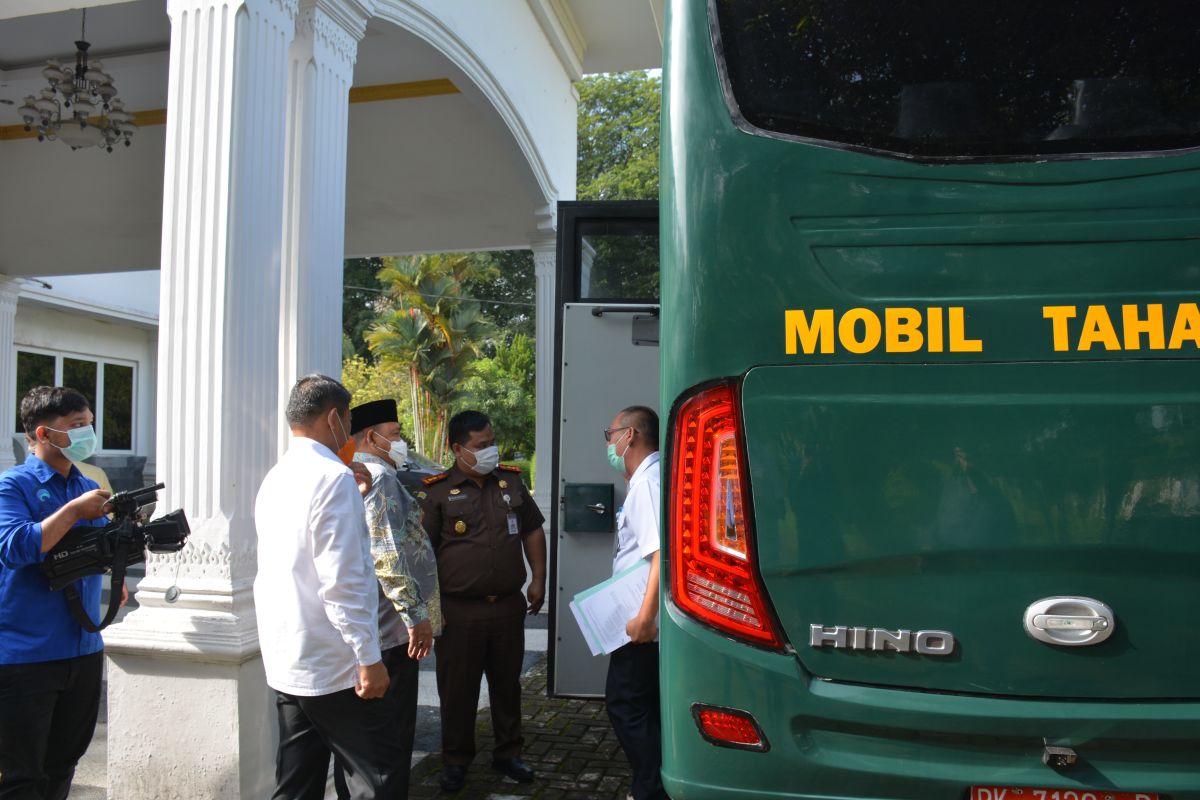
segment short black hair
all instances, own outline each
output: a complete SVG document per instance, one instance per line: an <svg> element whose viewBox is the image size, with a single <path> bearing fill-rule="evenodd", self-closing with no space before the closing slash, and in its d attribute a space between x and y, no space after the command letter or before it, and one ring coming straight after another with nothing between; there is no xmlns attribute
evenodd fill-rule
<svg viewBox="0 0 1200 800"><path fill-rule="evenodd" d="M35 438L36 428L51 420L70 415L85 410L90 410L90 403L83 394L69 387L36 386L29 390L22 399L20 405L20 413L23 426L27 436L31 439Z"/></svg>
<svg viewBox="0 0 1200 800"><path fill-rule="evenodd" d="M657 447L659 440L659 418L655 411L648 407L639 405L625 407L619 414L623 422L639 431Z"/></svg>
<svg viewBox="0 0 1200 800"><path fill-rule="evenodd" d="M454 444L465 445L469 439L471 433L480 431L491 425L490 418L485 414L476 410L465 410L453 416L448 423L448 441L450 445Z"/></svg>
<svg viewBox="0 0 1200 800"><path fill-rule="evenodd" d="M318 416L332 408L337 408L339 412L348 410L351 402L351 394L341 383L330 377L319 374L312 374L299 379L291 390L285 414L288 425L294 428L309 424Z"/></svg>

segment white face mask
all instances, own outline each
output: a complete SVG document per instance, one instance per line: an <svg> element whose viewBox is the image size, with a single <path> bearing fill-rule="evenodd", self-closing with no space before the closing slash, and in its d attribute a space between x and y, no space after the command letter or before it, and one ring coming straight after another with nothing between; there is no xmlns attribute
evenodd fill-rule
<svg viewBox="0 0 1200 800"><path fill-rule="evenodd" d="M391 443L389 450L389 455L391 459L397 467L403 467L407 461L408 449L405 441L402 439Z"/></svg>
<svg viewBox="0 0 1200 800"><path fill-rule="evenodd" d="M494 471L499 464L499 455L497 446L492 446L483 448L477 451L471 451L475 457L476 461L473 471L480 475L487 475Z"/></svg>
<svg viewBox="0 0 1200 800"><path fill-rule="evenodd" d="M393 462L396 467L402 467L406 464L408 451L406 442L402 439L394 441L391 441L379 434L372 432L373 435L378 436L390 445L386 451L381 447L372 442L376 449L382 452L386 452L388 458Z"/></svg>

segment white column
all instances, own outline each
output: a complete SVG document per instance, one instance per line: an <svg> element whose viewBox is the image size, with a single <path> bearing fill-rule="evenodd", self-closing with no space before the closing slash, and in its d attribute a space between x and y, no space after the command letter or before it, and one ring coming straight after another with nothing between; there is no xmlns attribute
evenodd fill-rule
<svg viewBox="0 0 1200 800"><path fill-rule="evenodd" d="M0 276L0 433L4 433L0 445L0 472L15 464L11 435L22 432L15 422L19 399L15 397L16 389L15 317L20 285L16 280Z"/></svg>
<svg viewBox="0 0 1200 800"><path fill-rule="evenodd" d="M536 406L535 429L535 447L537 455L534 500L549 521L551 515L552 485L556 456L553 446L555 351L554 343L556 311L556 241L552 237L531 244L534 258L536 286L535 330Z"/></svg>
<svg viewBox="0 0 1200 800"><path fill-rule="evenodd" d="M264 680L251 591L256 569L253 501L262 477L276 458L280 244L282 236L288 49L295 30L296 0L169 0L167 8L172 24L166 134L156 467L168 489L160 494L159 510L183 507L193 529L187 548L178 556L151 556L138 596L140 607L105 633L108 656L108 797L124 800L268 797L273 781L276 731L271 696ZM163 597L177 570L182 597L172 606Z"/></svg>
<svg viewBox="0 0 1200 800"><path fill-rule="evenodd" d="M368 11L356 0L302 0L289 62L288 133L285 168L285 204L281 298L279 407L282 412L294 381L305 374L320 372L340 380L342 345L341 303L343 279L348 103L358 42L365 32ZM281 429L280 447L286 443L286 429Z"/></svg>

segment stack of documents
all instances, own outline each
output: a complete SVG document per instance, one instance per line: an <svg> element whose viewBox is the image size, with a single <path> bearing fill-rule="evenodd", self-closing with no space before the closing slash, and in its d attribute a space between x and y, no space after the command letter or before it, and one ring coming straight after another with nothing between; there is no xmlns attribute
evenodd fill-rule
<svg viewBox="0 0 1200 800"><path fill-rule="evenodd" d="M649 572L649 561L642 560L607 580L576 595L569 605L593 656L608 654L630 642L625 625L638 614L644 599Z"/></svg>

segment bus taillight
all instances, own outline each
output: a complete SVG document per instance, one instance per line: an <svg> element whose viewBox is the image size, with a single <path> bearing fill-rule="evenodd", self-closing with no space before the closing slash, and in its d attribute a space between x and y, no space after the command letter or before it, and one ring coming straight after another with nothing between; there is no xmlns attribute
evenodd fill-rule
<svg viewBox="0 0 1200 800"><path fill-rule="evenodd" d="M703 390L683 403L675 418L670 494L670 585L675 604L687 614L731 636L765 647L782 648L782 641L772 621L764 592L755 571L751 520L746 507L749 491L733 386L721 385Z"/></svg>

